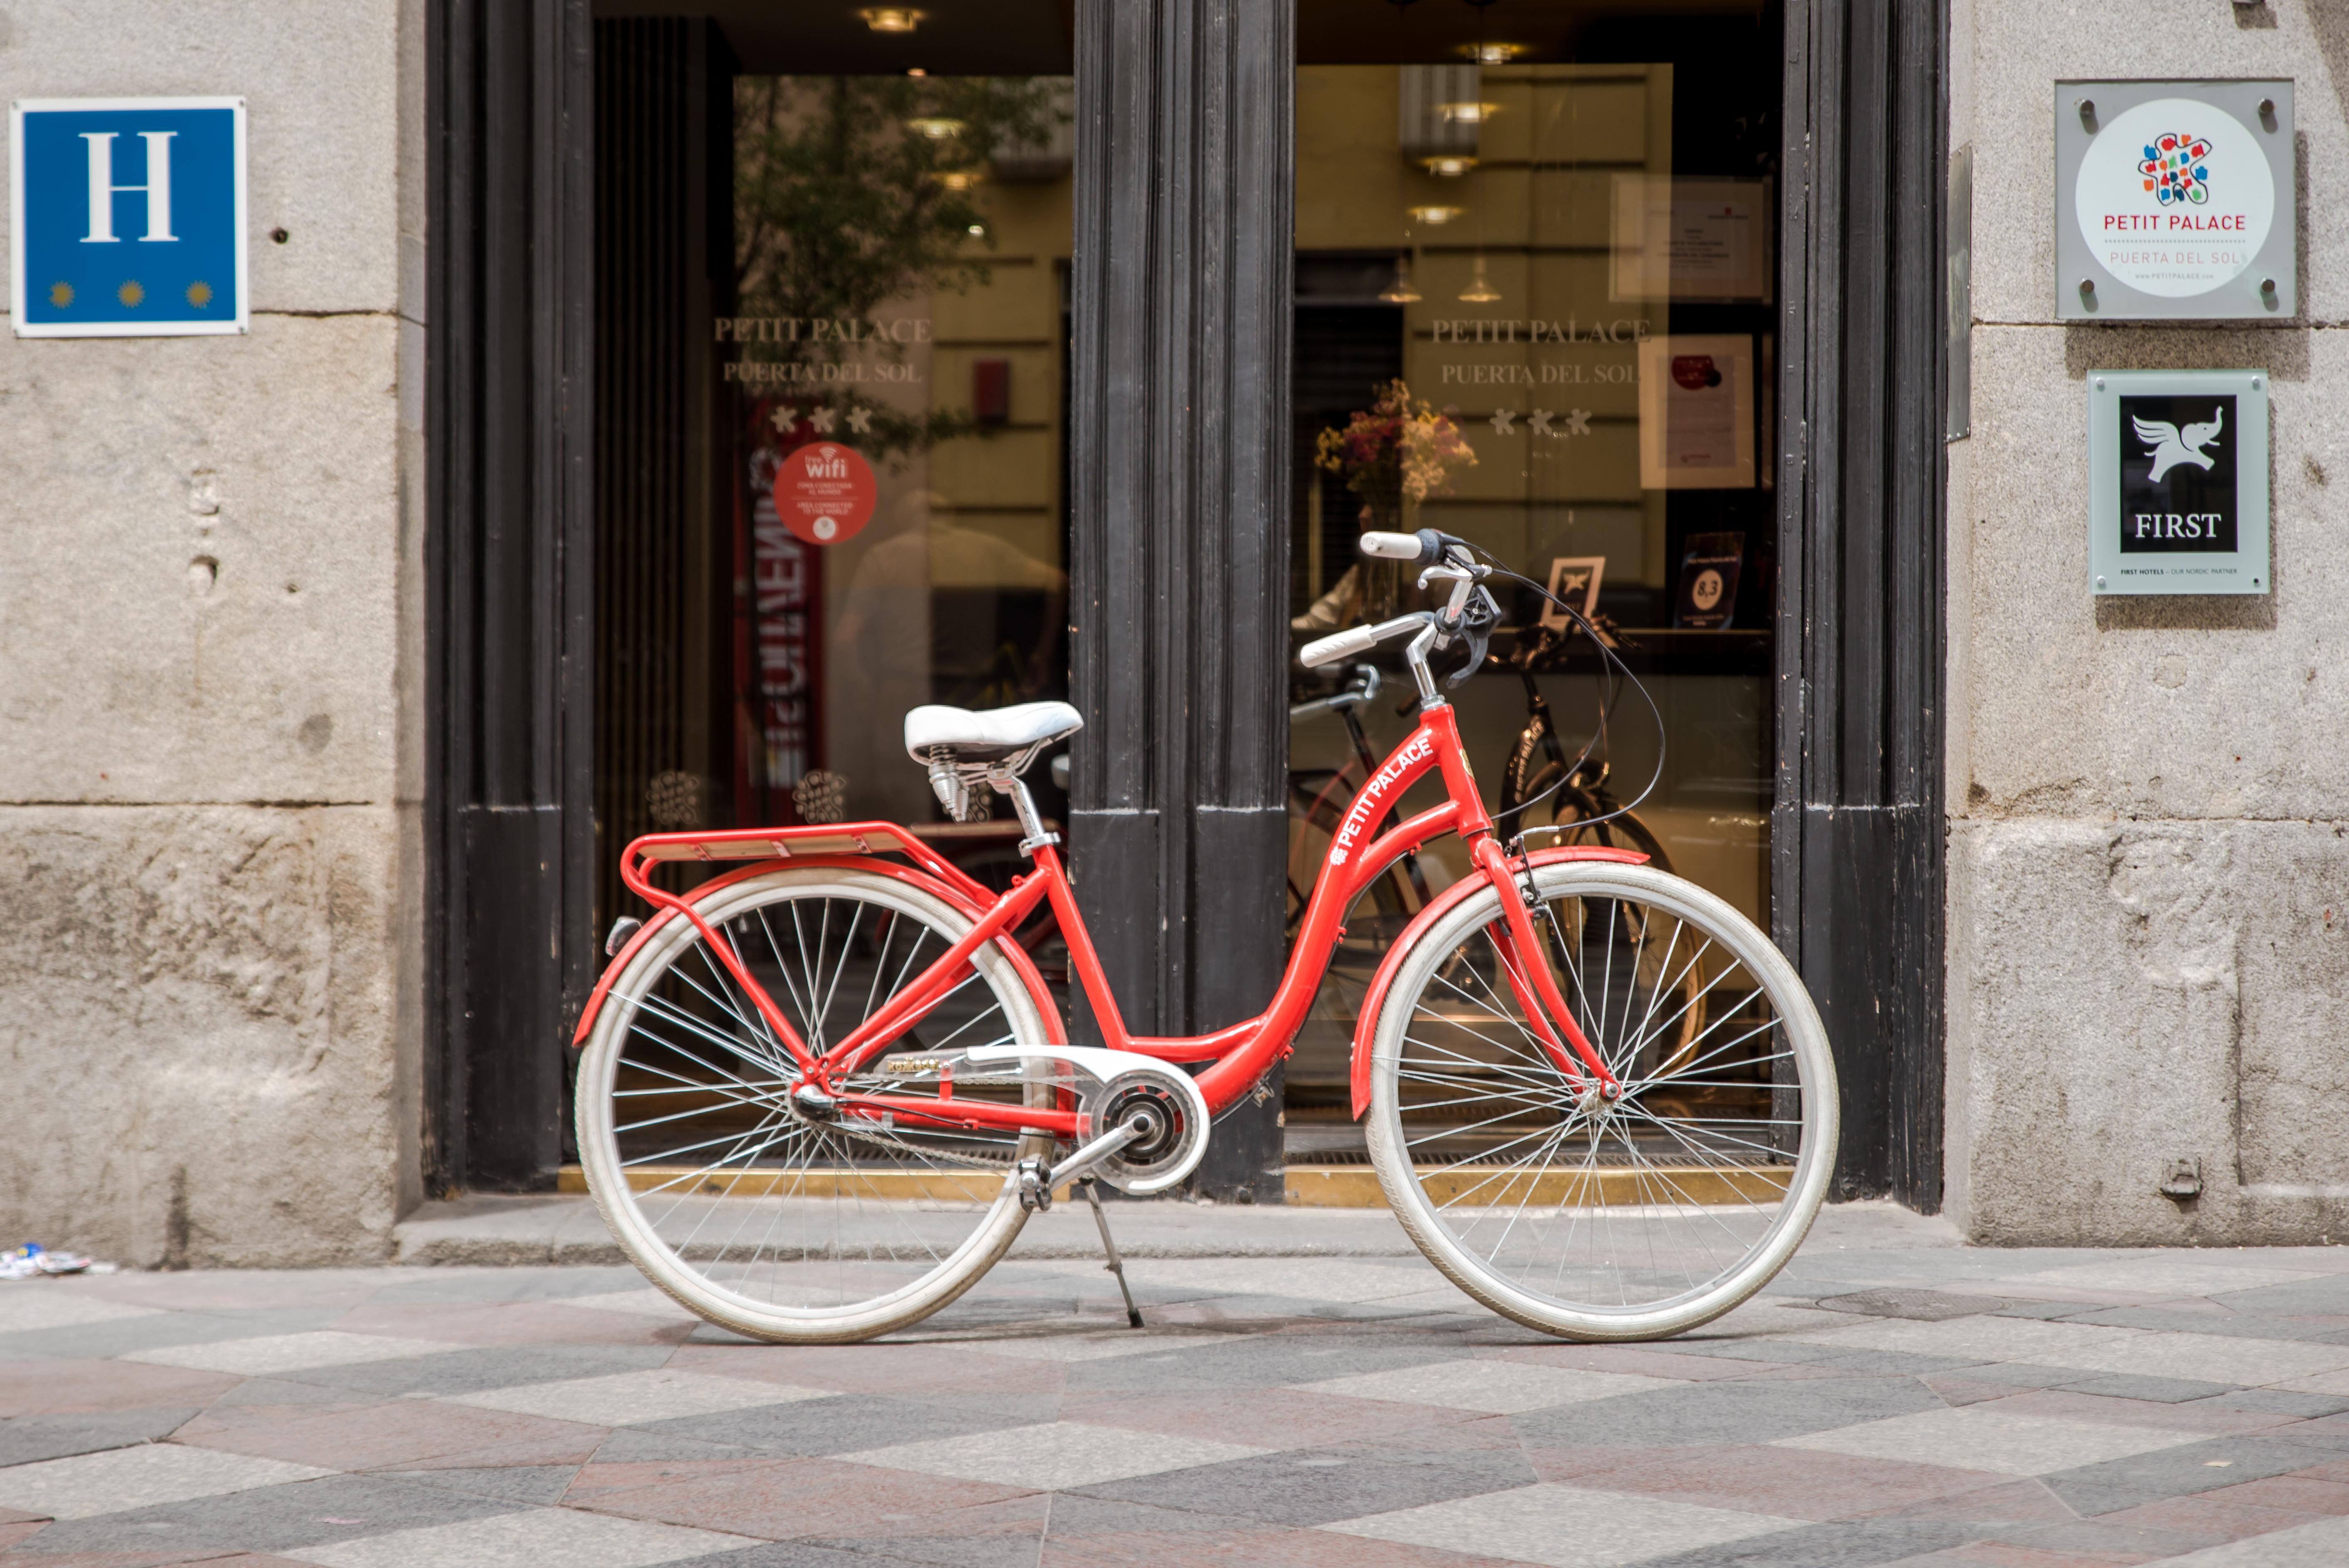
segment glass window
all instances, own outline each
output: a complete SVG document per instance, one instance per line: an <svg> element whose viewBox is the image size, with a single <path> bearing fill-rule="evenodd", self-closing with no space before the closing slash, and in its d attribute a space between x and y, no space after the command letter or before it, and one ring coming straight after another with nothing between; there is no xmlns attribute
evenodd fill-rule
<svg viewBox="0 0 2349 1568"><path fill-rule="evenodd" d="M1499 592L1505 616L1485 665L1450 693L1490 808L1518 802L1530 843L1609 842L1642 850L1767 924L1768 813L1772 792L1773 449L1781 17L1776 5L1523 1L1483 6L1305 0L1299 11L1291 610L1296 642L1425 603L1404 571L1358 558L1360 531L1433 528L1467 538L1581 609L1654 695L1662 728L1630 692L1611 691L1589 637L1527 590ZM1293 692L1290 892L1298 913L1345 799L1413 721L1410 686L1393 655L1299 678ZM1346 951L1289 1067L1292 1152L1310 1159L1319 1114L1333 1148L1360 1134L1342 1125L1347 1042L1361 988L1392 932L1465 866L1455 841L1395 869L1349 918ZM1374 696L1334 708L1322 700L1375 681Z"/></svg>
<svg viewBox="0 0 2349 1568"><path fill-rule="evenodd" d="M1066 344L1073 139L1071 22L1056 0L931 3L920 7L826 12L741 4L698 19L598 19L598 809L601 924L626 905L609 869L627 840L644 831L877 818L935 825L947 851L983 875L1012 868L1016 823L949 824L900 741L903 713L926 702L984 707L1067 694ZM1048 816L1067 813L1050 769L1031 779Z"/></svg>

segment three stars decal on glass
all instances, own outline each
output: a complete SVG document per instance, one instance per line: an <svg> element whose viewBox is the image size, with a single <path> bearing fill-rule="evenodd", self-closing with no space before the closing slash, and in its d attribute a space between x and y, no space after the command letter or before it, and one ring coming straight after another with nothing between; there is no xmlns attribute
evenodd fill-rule
<svg viewBox="0 0 2349 1568"><path fill-rule="evenodd" d="M1557 438L1591 434L1588 423L1592 412L1586 409L1572 409L1560 413L1536 407L1526 416L1528 433ZM1492 412L1490 422L1495 434L1504 436L1515 434L1516 409L1501 408ZM1563 421L1563 428L1551 428L1554 418Z"/></svg>
<svg viewBox="0 0 2349 1568"><path fill-rule="evenodd" d="M814 433L820 436L833 435L840 413L830 406L818 406L804 416ZM864 435L871 433L871 409L852 407L845 414L849 433ZM776 408L770 419L779 432L788 434L800 417L795 409L787 407Z"/></svg>

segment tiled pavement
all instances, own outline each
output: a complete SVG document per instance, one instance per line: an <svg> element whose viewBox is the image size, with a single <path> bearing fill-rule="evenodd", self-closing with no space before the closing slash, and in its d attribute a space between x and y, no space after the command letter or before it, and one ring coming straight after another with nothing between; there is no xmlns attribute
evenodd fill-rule
<svg viewBox="0 0 2349 1568"><path fill-rule="evenodd" d="M2114 1565L2161 1562L2228 1568L2349 1564L2349 1249L2197 1253L1993 1251L1960 1247L1940 1224L1836 1210L1764 1299L1700 1335L1651 1346L1581 1346L1547 1340L1483 1314L1413 1257L1159 1258L1131 1265L1152 1326L1124 1330L1107 1277L1081 1260L1013 1261L920 1331L869 1346L801 1350L748 1345L686 1318L628 1271L605 1266L155 1274L0 1284L0 1560L12 1564L313 1563L327 1568L625 1568L664 1563L747 1568L1144 1564L1585 1565Z"/></svg>

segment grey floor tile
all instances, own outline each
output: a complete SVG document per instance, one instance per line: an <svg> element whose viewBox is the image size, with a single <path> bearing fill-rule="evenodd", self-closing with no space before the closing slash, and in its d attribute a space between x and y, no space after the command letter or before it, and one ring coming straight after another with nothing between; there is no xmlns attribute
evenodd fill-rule
<svg viewBox="0 0 2349 1568"><path fill-rule="evenodd" d="M402 1276L388 1284L373 1298L376 1303L388 1305L478 1305L505 1302L559 1302L567 1297L588 1295L645 1287L645 1276L632 1266L609 1266L490 1269L435 1268L401 1271Z"/></svg>
<svg viewBox="0 0 2349 1568"><path fill-rule="evenodd" d="M1247 1336L1185 1348L1073 1364L1069 1367L1066 1386L1070 1390L1159 1392L1224 1388L1276 1387L1350 1374L1398 1369L1462 1357L1464 1347L1413 1338L1375 1338L1361 1334L1294 1333Z"/></svg>
<svg viewBox="0 0 2349 1568"><path fill-rule="evenodd" d="M285 1378L354 1391L374 1398L471 1393L532 1383L585 1377L660 1367L675 1353L667 1345L647 1346L502 1346L464 1349L367 1364L321 1368L316 1373L285 1373Z"/></svg>
<svg viewBox="0 0 2349 1568"><path fill-rule="evenodd" d="M1973 1528L1978 1538L2056 1556L2114 1562L2138 1562L2189 1552L2209 1542L2207 1535L2106 1523L2092 1519L2066 1521L1999 1522L1977 1524Z"/></svg>
<svg viewBox="0 0 2349 1568"><path fill-rule="evenodd" d="M666 1564L663 1568L886 1568L910 1560L834 1545L807 1542L775 1542L744 1549L695 1557ZM1032 1566L1037 1555L1033 1543L1028 1543L1024 1563Z"/></svg>
<svg viewBox="0 0 2349 1568"><path fill-rule="evenodd" d="M2338 1344L2349 1342L2349 1328L2317 1319L2275 1315L2228 1315L2214 1312L2147 1306L2108 1308L2074 1315L2069 1321L2164 1331L2261 1339Z"/></svg>
<svg viewBox="0 0 2349 1568"><path fill-rule="evenodd" d="M1052 1422L1060 1418L1060 1397L1055 1394L911 1397L848 1395L646 1423L637 1429L647 1435L681 1438L774 1453L812 1456L845 1453Z"/></svg>
<svg viewBox="0 0 2349 1568"><path fill-rule="evenodd" d="M1325 1449L1257 1457L1072 1490L1081 1495L1305 1527L1533 1485L1537 1480L1522 1453L1506 1449L1427 1451Z"/></svg>
<svg viewBox="0 0 2349 1568"><path fill-rule="evenodd" d="M2212 1408L2291 1415L2311 1419L2349 1412L2349 1397L2300 1393L2282 1389L2244 1388L2209 1398L2206 1403Z"/></svg>
<svg viewBox="0 0 2349 1568"><path fill-rule="evenodd" d="M2019 1299L2010 1301L1992 1315L1997 1316L2048 1320L2072 1319L2076 1315L2102 1310L2095 1304L2073 1301L2034 1301Z"/></svg>
<svg viewBox="0 0 2349 1568"><path fill-rule="evenodd" d="M761 1450L636 1429L616 1429L596 1450L593 1462L607 1463L714 1460L767 1457Z"/></svg>
<svg viewBox="0 0 2349 1568"><path fill-rule="evenodd" d="M2332 1450L2335 1457L2349 1449L2349 1416L2333 1416L2303 1421L2286 1428L2272 1429L2263 1435Z"/></svg>
<svg viewBox="0 0 2349 1568"><path fill-rule="evenodd" d="M159 1312L137 1317L0 1336L0 1353L14 1351L25 1357L64 1358L109 1358L140 1351L327 1328L348 1310L343 1305L318 1307Z"/></svg>
<svg viewBox="0 0 2349 1568"><path fill-rule="evenodd" d="M198 1413L197 1408L147 1408L64 1415L37 1415L0 1421L0 1466L22 1464L160 1439Z"/></svg>
<svg viewBox="0 0 2349 1568"><path fill-rule="evenodd" d="M325 1382L295 1382L274 1377L249 1377L211 1400L212 1407L329 1405L347 1403L360 1404L378 1402L379 1397L370 1391L338 1387ZM324 1372L309 1376L326 1377Z"/></svg>
<svg viewBox="0 0 2349 1568"><path fill-rule="evenodd" d="M522 1466L370 1472L389 1479L450 1490L491 1500L523 1504L551 1506L559 1502L581 1467L574 1465Z"/></svg>
<svg viewBox="0 0 2349 1568"><path fill-rule="evenodd" d="M208 1548L269 1553L425 1525L462 1522L513 1511L521 1505L388 1477L342 1475L54 1523L42 1532L37 1542L44 1553L129 1553Z"/></svg>
<svg viewBox="0 0 2349 1568"><path fill-rule="evenodd" d="M1820 1523L1645 1561L1639 1568L1868 1568L1961 1545L1979 1537L1968 1525L1944 1521L1884 1520Z"/></svg>
<svg viewBox="0 0 2349 1568"><path fill-rule="evenodd" d="M992 1532L968 1536L909 1536L835 1540L812 1539L803 1544L842 1552L861 1568L881 1568L881 1564L909 1563L936 1564L941 1568L1037 1568L1041 1550L1040 1525L1037 1533Z"/></svg>
<svg viewBox="0 0 2349 1568"><path fill-rule="evenodd" d="M1190 1509L1138 1502L1068 1491L1053 1498L1049 1520L1048 1539L1075 1541L1090 1535L1195 1532L1226 1532L1255 1527L1257 1521Z"/></svg>
<svg viewBox="0 0 2349 1568"><path fill-rule="evenodd" d="M2240 1391L2230 1384L2122 1374L2100 1375L2057 1386L2064 1391L2173 1404L2202 1400ZM2349 1408L2349 1401L2343 1401L2344 1408Z"/></svg>
<svg viewBox="0 0 2349 1568"><path fill-rule="evenodd" d="M2338 1458L2337 1450L2257 1434L2223 1437L2044 1475L2040 1479L2054 1495L2083 1517L2092 1517L2172 1497L2191 1495L2326 1463Z"/></svg>
<svg viewBox="0 0 2349 1568"><path fill-rule="evenodd" d="M1511 1418L1524 1443L1534 1446L1671 1447L1755 1444L1879 1419L1947 1408L1923 1383L1906 1377L1864 1378L1819 1377L1779 1380L1721 1380L1620 1396Z"/></svg>
<svg viewBox="0 0 2349 1568"><path fill-rule="evenodd" d="M2209 1299L2241 1313L2272 1315L2349 1315L2349 1274L2335 1274L2287 1284L2280 1284L2214 1295Z"/></svg>

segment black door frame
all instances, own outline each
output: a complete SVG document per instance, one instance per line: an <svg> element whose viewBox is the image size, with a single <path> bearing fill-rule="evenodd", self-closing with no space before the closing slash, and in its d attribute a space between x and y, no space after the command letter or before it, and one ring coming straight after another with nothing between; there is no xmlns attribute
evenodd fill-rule
<svg viewBox="0 0 2349 1568"><path fill-rule="evenodd" d="M1215 1027L1262 1007L1279 973L1287 744L1285 694L1294 26L1292 0L1087 0L1077 8L1078 156L1071 375L1072 692L1089 724L1075 750L1071 840L1078 887L1132 1026L1164 1032ZM428 16L429 177L428 377L427 1145L433 1186L543 1186L561 1159L565 1037L602 959L588 923L592 871L592 26L590 0L432 0ZM1776 779L1772 861L1773 934L1802 968L1835 1040L1845 1085L1845 1150L1837 1191L1939 1207L1941 1140L1942 217L1944 0L1787 0ZM1225 1121L1202 1184L1222 1196L1279 1201L1278 1079Z"/></svg>
<svg viewBox="0 0 2349 1568"><path fill-rule="evenodd" d="M1890 1196L1930 1213L1940 1209L1942 1176L1943 1059L1944 289L1945 0L1789 0L1786 10L1777 669L1778 765L1772 827L1773 937L1800 969L1826 1024L1843 1083L1843 1132L1835 1197Z"/></svg>

